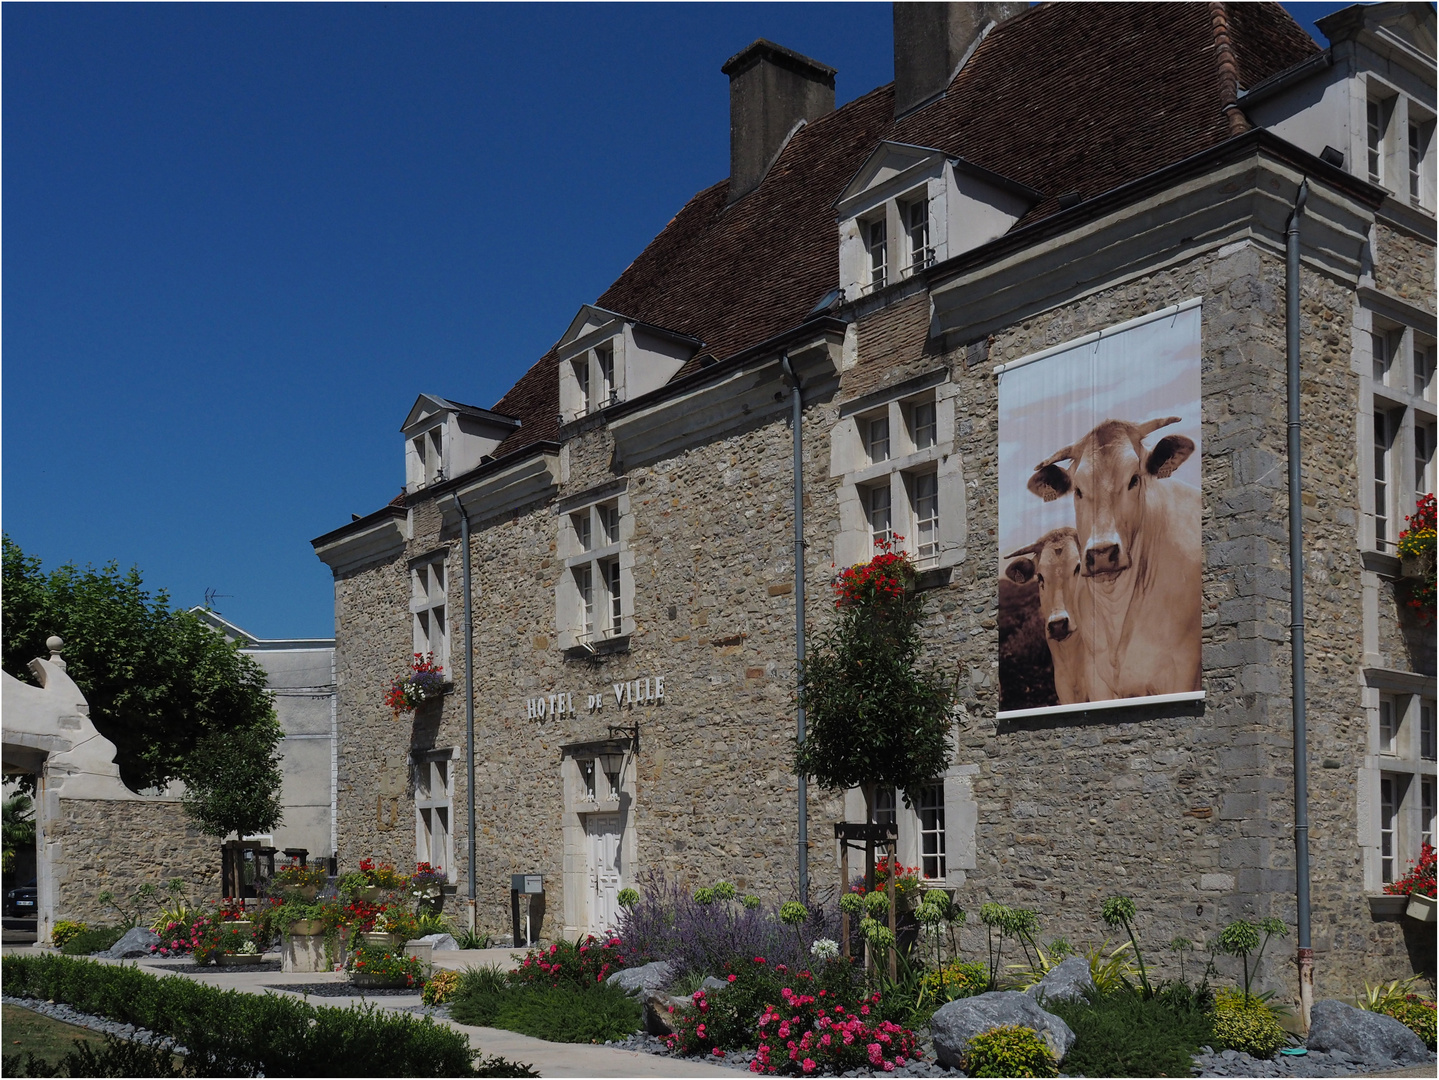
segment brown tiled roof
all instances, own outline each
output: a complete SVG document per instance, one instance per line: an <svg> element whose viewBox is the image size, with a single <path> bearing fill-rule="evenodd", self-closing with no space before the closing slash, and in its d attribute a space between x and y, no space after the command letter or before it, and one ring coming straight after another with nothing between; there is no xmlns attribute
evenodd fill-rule
<svg viewBox="0 0 1439 1080"><path fill-rule="evenodd" d="M1021 227L1055 212L1060 194L1098 195L1222 142L1231 135L1223 107L1215 26L1227 26L1240 86L1249 87L1309 57L1319 48L1277 3L1044 3L994 28L972 55L943 98L895 122L892 85L879 88L800 129L757 189L727 207L728 180L697 193L596 302L599 306L700 339L720 361L802 323L818 299L838 283L838 233L832 203L882 138L941 149L1036 189L1044 196L1020 222ZM553 350L535 364L494 407L495 411L522 418L522 427L499 447L496 456L557 436L557 366Z"/></svg>

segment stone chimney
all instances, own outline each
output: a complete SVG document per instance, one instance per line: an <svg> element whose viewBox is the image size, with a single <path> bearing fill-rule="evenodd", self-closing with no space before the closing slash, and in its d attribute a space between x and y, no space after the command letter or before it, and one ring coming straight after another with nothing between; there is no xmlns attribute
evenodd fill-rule
<svg viewBox="0 0 1439 1080"><path fill-rule="evenodd" d="M895 114L899 116L930 100L946 89L988 25L1001 22L1025 10L1028 5L1022 2L894 2L893 8L894 69L895 77Z"/></svg>
<svg viewBox="0 0 1439 1080"><path fill-rule="evenodd" d="M812 121L835 108L835 69L761 38L728 60L721 69L730 79L731 123L731 164L729 201L735 201L758 186L799 120Z"/></svg>

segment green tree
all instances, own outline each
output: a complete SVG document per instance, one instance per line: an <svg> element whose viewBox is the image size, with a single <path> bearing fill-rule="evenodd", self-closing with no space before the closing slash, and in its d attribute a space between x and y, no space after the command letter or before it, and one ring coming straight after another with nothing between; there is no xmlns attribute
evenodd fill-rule
<svg viewBox="0 0 1439 1080"><path fill-rule="evenodd" d="M951 681L938 672L919 668L924 597L913 589L916 574L906 555L888 551L842 573L836 587L839 621L818 639L817 647L804 666L800 698L808 714L807 736L795 753L795 771L834 791L858 786L864 793L867 820L873 820L876 790L889 785L902 792L908 806L922 787L938 779L949 765L951 713L956 695Z"/></svg>
<svg viewBox="0 0 1439 1080"><path fill-rule="evenodd" d="M3 811L3 871L8 874L13 868L19 849L34 846L36 838L36 826L34 818L34 805L32 799L23 792L18 792L4 799L0 807Z"/></svg>
<svg viewBox="0 0 1439 1080"><path fill-rule="evenodd" d="M208 834L264 831L279 823L279 771L275 760L280 734L262 667L189 611L171 608L166 592L148 593L137 568L122 573L114 562L98 569L67 564L50 571L6 536L3 540L3 670L30 683L29 660L49 655L45 640L52 635L63 637L67 672L85 695L97 730L117 746L117 764L124 782L136 791L182 778L193 791L186 805ZM214 833L228 819L229 829Z"/></svg>

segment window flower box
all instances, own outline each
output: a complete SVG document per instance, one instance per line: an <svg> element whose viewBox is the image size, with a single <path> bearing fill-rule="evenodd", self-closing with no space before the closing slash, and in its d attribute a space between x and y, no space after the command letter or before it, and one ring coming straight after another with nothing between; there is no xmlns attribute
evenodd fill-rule
<svg viewBox="0 0 1439 1080"><path fill-rule="evenodd" d="M1405 916L1424 923L1434 923L1436 919L1436 898L1415 892L1409 894L1404 912Z"/></svg>
<svg viewBox="0 0 1439 1080"><path fill-rule="evenodd" d="M1397 917L1403 914L1406 908L1407 897L1402 895L1382 894L1371 894L1367 898L1371 914L1374 918Z"/></svg>

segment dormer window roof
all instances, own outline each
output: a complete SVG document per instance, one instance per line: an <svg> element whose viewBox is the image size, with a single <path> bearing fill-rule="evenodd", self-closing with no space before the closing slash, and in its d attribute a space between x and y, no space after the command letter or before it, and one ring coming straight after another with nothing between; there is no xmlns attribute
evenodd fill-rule
<svg viewBox="0 0 1439 1080"><path fill-rule="evenodd" d="M518 419L478 407L454 402L434 395L420 394L400 428L406 439L406 491L411 493L473 470L521 425Z"/></svg>
<svg viewBox="0 0 1439 1080"><path fill-rule="evenodd" d="M560 387L560 423L568 423L599 412L622 401L631 400L665 385L701 347L699 339L648 324L594 305L583 305L556 346Z"/></svg>
<svg viewBox="0 0 1439 1080"><path fill-rule="evenodd" d="M877 291L933 265L1005 234L1042 196L1035 190L937 149L884 140L870 155L834 203L840 226L840 281L848 299Z"/></svg>

